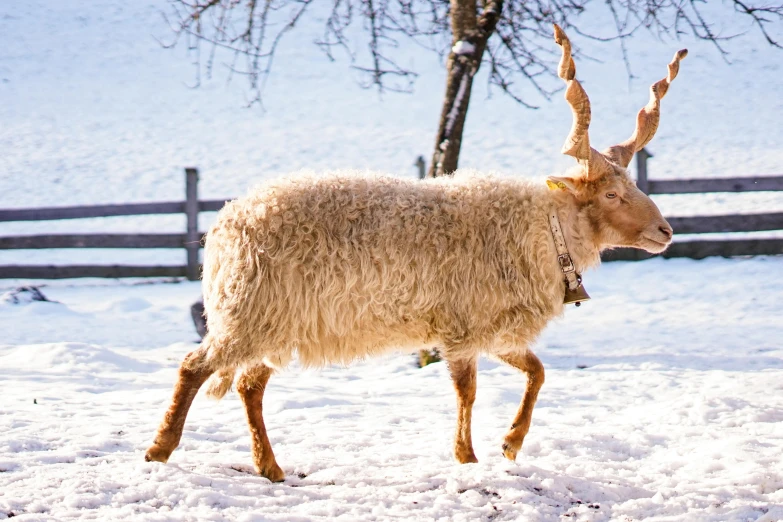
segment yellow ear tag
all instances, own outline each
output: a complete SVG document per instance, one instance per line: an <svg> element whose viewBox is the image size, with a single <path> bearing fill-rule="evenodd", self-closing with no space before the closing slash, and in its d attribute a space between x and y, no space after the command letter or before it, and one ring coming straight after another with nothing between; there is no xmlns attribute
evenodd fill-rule
<svg viewBox="0 0 783 522"><path fill-rule="evenodd" d="M566 190L567 186L562 182L556 182L550 179L547 179L546 182L549 189L554 190L560 189L561 190Z"/></svg>

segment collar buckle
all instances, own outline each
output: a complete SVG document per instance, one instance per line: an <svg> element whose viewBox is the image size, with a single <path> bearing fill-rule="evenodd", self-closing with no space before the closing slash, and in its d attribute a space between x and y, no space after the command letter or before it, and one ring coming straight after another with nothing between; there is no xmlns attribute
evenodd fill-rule
<svg viewBox="0 0 783 522"><path fill-rule="evenodd" d="M575 267L569 253L565 253L558 256L558 260L562 271L565 273L575 272Z"/></svg>

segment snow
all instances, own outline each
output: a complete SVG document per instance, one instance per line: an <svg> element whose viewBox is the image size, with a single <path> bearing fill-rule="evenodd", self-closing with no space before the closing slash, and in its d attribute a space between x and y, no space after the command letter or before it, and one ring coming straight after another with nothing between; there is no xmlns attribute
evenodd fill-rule
<svg viewBox="0 0 783 522"><path fill-rule="evenodd" d="M475 52L475 45L470 42L462 40L458 40L452 48L452 52L457 55L469 55Z"/></svg>
<svg viewBox="0 0 783 522"><path fill-rule="evenodd" d="M502 458L500 446L524 387L523 377L511 368L482 359L472 433L479 464L457 465L451 456L456 400L443 364L417 369L407 353L316 372L294 366L271 379L265 406L270 438L287 478L276 485L252 473L248 432L240 402L233 392L217 404L197 396L180 446L168 464L144 463L143 455L166 408L179 363L197 341L188 309L200 293L198 282L77 280L50 282L41 288L50 301L0 299L0 516L28 520L524 520L783 521L783 280L783 258L747 259L667 260L607 264L584 276L593 300L551 324L534 348L548 371L528 436L515 464ZM369 168L415 177L414 158L430 154L445 82L442 63L416 46L402 46L406 62L421 72L413 95L362 91L344 59L333 64L309 43L322 34L318 16L303 22L299 39L285 39L265 93L264 109L245 109L244 85L219 75L196 90L187 87L195 78L185 49L163 50L156 40L168 38L160 1L8 0L0 4L0 170L0 208L183 199L183 166L199 166L203 199L236 196L260 180L301 168ZM675 49L691 50L664 102L661 126L651 146L650 176L655 179L780 173L783 101L782 56L751 30L728 43L731 66L705 43L639 37L628 43L635 79L626 78L619 48L570 37L599 61L578 60L577 71L593 103L592 143L601 146L624 139ZM558 153L571 124L570 110L559 94L550 102L529 94L541 108L530 112L486 88L484 68L475 79L460 165L527 176L559 174L573 163ZM0 235L58 232L183 232L181 215L1 224ZM183 252L86 250L0 251L0 263L183 263ZM783 210L782 194L656 196L667 216ZM732 7L709 2L725 35ZM0 280L0 295L30 282ZM214 215L204 214L200 229L205 229Z"/></svg>
<svg viewBox="0 0 783 522"><path fill-rule="evenodd" d="M450 136L452 132L459 114L460 108L465 102L470 71L466 71L461 75L459 87L452 106L447 115L447 120L444 133L445 136ZM446 148L445 143L441 143L439 147L443 152ZM439 168L443 163L438 163Z"/></svg>
<svg viewBox="0 0 783 522"><path fill-rule="evenodd" d="M521 397L524 381L517 371L489 360L481 361L472 435L479 464L459 465L450 456L456 412L452 386L443 363L416 369L413 356L402 354L319 371L293 367L274 376L267 391L265 414L272 444L287 477L283 484L272 484L252 473L249 442L242 406L234 392L218 403L197 396L181 444L168 464L144 463L143 455L166 408L179 362L198 340L189 318L189 305L199 295L199 283L160 284L56 282L42 289L51 302L4 304L0 313L0 378L4 384L0 418L0 515L39 520L103 519L180 520L639 520L770 521L783 519L783 355L779 312L783 287L780 257L739 260L665 260L607 264L584 278L593 300L553 323L534 348L548 370L531 429L516 463L503 459L499 445Z"/></svg>

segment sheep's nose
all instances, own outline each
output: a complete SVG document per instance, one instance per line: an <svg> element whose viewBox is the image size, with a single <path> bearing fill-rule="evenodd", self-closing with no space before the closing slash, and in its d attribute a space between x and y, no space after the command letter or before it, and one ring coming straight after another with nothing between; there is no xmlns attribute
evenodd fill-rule
<svg viewBox="0 0 783 522"><path fill-rule="evenodd" d="M667 225L659 227L659 231L665 236L667 240L671 240L671 239L673 235L673 231L671 227Z"/></svg>

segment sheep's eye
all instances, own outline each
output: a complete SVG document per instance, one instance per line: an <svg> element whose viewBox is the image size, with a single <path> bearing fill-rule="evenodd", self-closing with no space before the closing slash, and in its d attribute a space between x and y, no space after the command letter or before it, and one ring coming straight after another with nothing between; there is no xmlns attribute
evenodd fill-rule
<svg viewBox="0 0 783 522"><path fill-rule="evenodd" d="M608 192L606 195L607 198L612 199L616 198L617 194L614 192Z"/></svg>

